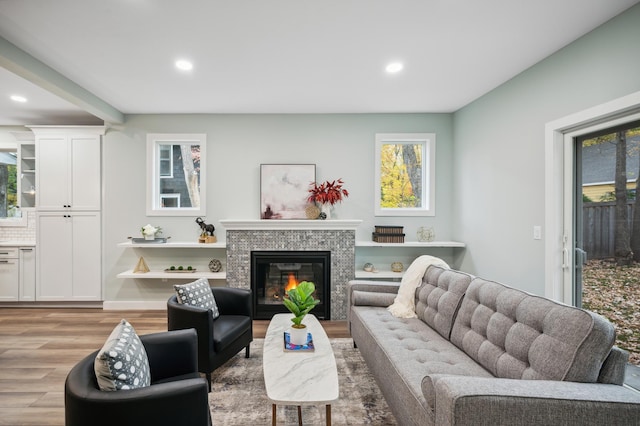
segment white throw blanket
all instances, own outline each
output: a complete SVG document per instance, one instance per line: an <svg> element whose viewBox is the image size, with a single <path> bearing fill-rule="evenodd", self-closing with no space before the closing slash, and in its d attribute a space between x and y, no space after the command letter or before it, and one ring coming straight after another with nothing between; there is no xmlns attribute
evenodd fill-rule
<svg viewBox="0 0 640 426"><path fill-rule="evenodd" d="M393 316L401 318L413 318L417 317L415 310L415 291L420 284L424 274L427 268L432 265L439 266L450 270L449 265L441 259L437 257L427 255L423 255L414 260L408 268L402 278L397 296L394 300L394 303L387 308Z"/></svg>

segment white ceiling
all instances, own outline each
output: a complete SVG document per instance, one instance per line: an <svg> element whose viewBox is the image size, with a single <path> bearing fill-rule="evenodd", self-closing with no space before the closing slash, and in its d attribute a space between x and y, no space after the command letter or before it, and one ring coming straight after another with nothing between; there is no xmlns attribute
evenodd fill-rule
<svg viewBox="0 0 640 426"><path fill-rule="evenodd" d="M0 36L122 113L293 113L452 112L471 102L640 1L634 0L195 0L0 0ZM78 97L55 96L38 86L50 88L47 82L32 83L14 74L33 79L29 72L0 69L0 125L39 124L86 124L98 119L76 105ZM181 57L193 60L194 69L191 73L178 72L173 62ZM392 60L404 61L405 69L396 75L385 74L384 66ZM19 105L7 99L13 94L23 94L30 102ZM90 110L99 118L104 119L99 110ZM0 60L8 55L0 48Z"/></svg>

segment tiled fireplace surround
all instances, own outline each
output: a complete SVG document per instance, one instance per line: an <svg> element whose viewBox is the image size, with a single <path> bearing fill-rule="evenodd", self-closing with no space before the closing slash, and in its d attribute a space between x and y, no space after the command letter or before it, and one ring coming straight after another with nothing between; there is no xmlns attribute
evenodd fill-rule
<svg viewBox="0 0 640 426"><path fill-rule="evenodd" d="M221 221L226 230L227 282L230 287L250 289L251 273L251 251L331 251L331 288L330 295L331 311L330 315L332 320L345 320L347 315L347 282L354 278L355 252L355 229L362 221L312 221L301 220L263 221Z"/></svg>

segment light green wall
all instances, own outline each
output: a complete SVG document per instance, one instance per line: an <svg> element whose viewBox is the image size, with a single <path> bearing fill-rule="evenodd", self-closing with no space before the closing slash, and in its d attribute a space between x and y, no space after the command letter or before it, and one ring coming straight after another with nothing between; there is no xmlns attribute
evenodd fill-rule
<svg viewBox="0 0 640 426"><path fill-rule="evenodd" d="M504 282L537 294L544 294L544 240L533 240L533 225L544 225L545 196L544 189L544 131L546 123L640 90L640 5L637 5L454 114L454 159L453 238L468 243L460 268L483 277Z"/></svg>
<svg viewBox="0 0 640 426"><path fill-rule="evenodd" d="M143 301L166 300L171 291L170 283L157 280L123 280L116 277L117 273L133 268L140 254L116 246L130 236L138 236L140 227L148 223L161 226L165 236L171 236L174 241L196 241L199 229L191 217L147 217L145 205L146 181L146 133L207 133L207 222L215 223L217 237L224 240L224 228L218 223L222 219L259 219L259 168L261 163L315 163L318 180L343 178L350 195L336 210L335 218L364 220L357 232L357 239L370 240L374 225L404 225L408 240L415 240L418 226L433 226L438 239L450 239L452 232L452 114L354 114L298 115L140 115L128 116L124 126L108 130L103 142L104 188L103 220L104 224L104 248L103 267L106 301ZM432 132L437 134L437 184L436 217L374 218L373 213L375 133L406 133L410 132Z"/></svg>

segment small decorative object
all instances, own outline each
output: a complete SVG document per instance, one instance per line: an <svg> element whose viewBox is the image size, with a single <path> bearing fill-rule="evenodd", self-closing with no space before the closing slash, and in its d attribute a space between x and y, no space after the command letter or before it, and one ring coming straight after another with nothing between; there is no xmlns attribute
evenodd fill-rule
<svg viewBox="0 0 640 426"><path fill-rule="evenodd" d="M145 239L146 240L155 240L156 236L162 233L162 229L159 227L155 227L149 224L147 224L141 228L141 232Z"/></svg>
<svg viewBox="0 0 640 426"><path fill-rule="evenodd" d="M327 214L325 212L321 212L318 217L318 219L322 220L326 220L327 218Z"/></svg>
<svg viewBox="0 0 640 426"><path fill-rule="evenodd" d="M308 191L310 194L307 199L308 202L320 205L323 214L324 212L327 220L331 218L331 207L340 202L349 196L349 191L343 188L344 181L341 178L333 181L326 181L318 185L317 181L310 184L312 186Z"/></svg>
<svg viewBox="0 0 640 426"><path fill-rule="evenodd" d="M308 335L306 325L301 323L304 318L320 301L312 297L315 290L315 284L312 282L302 281L298 286L287 291L287 296L283 300L284 305L295 315L291 319L293 324L290 330L290 343L297 345L305 345L308 341Z"/></svg>
<svg viewBox="0 0 640 426"><path fill-rule="evenodd" d="M404 267L402 263L400 262L394 262L391 264L391 268L392 272L402 272Z"/></svg>
<svg viewBox="0 0 640 426"><path fill-rule="evenodd" d="M364 271L368 272L372 272L374 269L374 265L371 263L365 263L363 269Z"/></svg>
<svg viewBox="0 0 640 426"><path fill-rule="evenodd" d="M196 269L191 266L183 267L185 266L173 266L173 265L163 271L170 273L192 273L196 272Z"/></svg>
<svg viewBox="0 0 640 426"><path fill-rule="evenodd" d="M422 226L418 228L417 233L417 237L418 241L423 242L430 242L434 240L435 238L435 232L433 228L434 227L426 227Z"/></svg>
<svg viewBox="0 0 640 426"><path fill-rule="evenodd" d="M305 344L299 345L291 343L291 336L289 332L285 331L284 334L284 350L294 352L313 352L315 348L314 349L314 345L311 333L307 333L307 340Z"/></svg>
<svg viewBox="0 0 640 426"><path fill-rule="evenodd" d="M209 268L211 272L220 272L222 269L222 264L220 260L216 259L212 259L209 263Z"/></svg>
<svg viewBox="0 0 640 426"><path fill-rule="evenodd" d="M320 209L315 205L314 204L310 204L306 207L305 211L306 217L311 220L318 219L321 213Z"/></svg>
<svg viewBox="0 0 640 426"><path fill-rule="evenodd" d="M135 273L146 273L150 271L150 270L143 257L140 257L133 271Z"/></svg>
<svg viewBox="0 0 640 426"><path fill-rule="evenodd" d="M206 224L202 218L198 217L195 221L201 228L201 233L198 241L201 243L216 243L217 239L214 234L215 228L214 224Z"/></svg>

